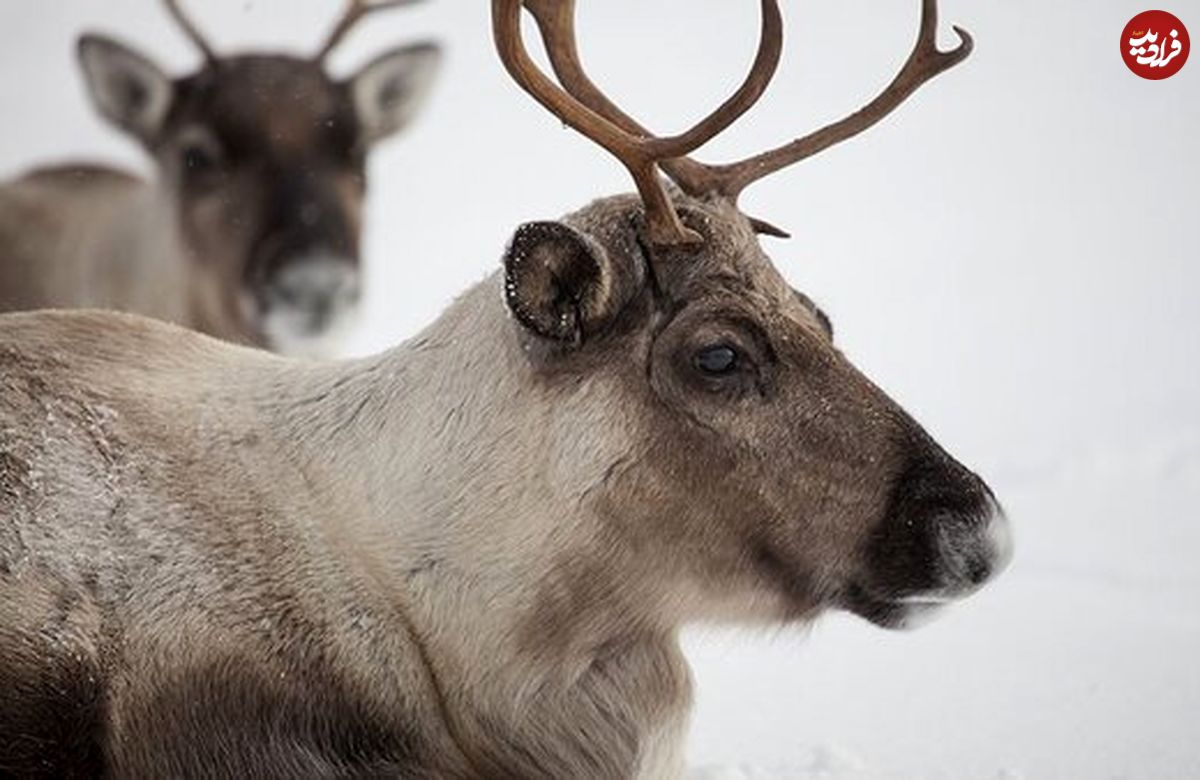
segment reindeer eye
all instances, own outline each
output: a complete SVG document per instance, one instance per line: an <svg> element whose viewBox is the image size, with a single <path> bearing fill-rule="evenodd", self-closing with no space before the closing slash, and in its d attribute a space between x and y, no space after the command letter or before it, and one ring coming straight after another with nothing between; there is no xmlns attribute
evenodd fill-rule
<svg viewBox="0 0 1200 780"><path fill-rule="evenodd" d="M217 157L213 150L201 145L193 144L185 147L182 154L184 170L190 175L204 174L211 171L217 167L218 163Z"/></svg>
<svg viewBox="0 0 1200 780"><path fill-rule="evenodd" d="M693 361L696 368L703 373L712 376L722 376L730 374L738 367L739 359L738 353L734 348L727 345L717 345L702 349L695 354Z"/></svg>

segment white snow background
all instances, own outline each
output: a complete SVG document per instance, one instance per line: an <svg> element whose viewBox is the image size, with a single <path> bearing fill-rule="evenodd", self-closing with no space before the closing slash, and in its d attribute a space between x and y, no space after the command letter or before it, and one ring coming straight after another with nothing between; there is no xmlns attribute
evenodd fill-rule
<svg viewBox="0 0 1200 780"><path fill-rule="evenodd" d="M932 82L876 129L753 188L746 209L794 231L794 240L767 244L782 271L832 313L842 348L957 456L988 479L1016 524L1017 552L1013 568L989 588L919 632L890 634L843 615L823 618L809 631L694 630L687 637L698 692L688 758L705 778L906 778L958 780L1200 778L1200 346L1200 175L1200 54L1168 82L1147 82L1128 73L1119 56L1119 36L1146 0L943 0L942 40L953 44L952 22L972 30L979 46L967 63ZM557 217L597 196L631 188L619 165L545 114L504 76L491 47L487 3L437 0L419 9L384 14L364 24L333 62L345 74L388 45L429 35L448 45L448 67L429 111L409 133L373 156L367 316L352 346L356 352L377 350L410 336L460 291L494 267L512 230L524 220ZM0 4L0 175L10 176L35 163L83 157L146 168L139 151L92 116L74 64L73 38L85 28L115 33L179 74L199 61L153 0L6 0ZM677 131L714 107L738 84L755 50L758 4L752 0L580 0L582 46L592 73L634 114L661 131ZM789 30L782 70L764 102L700 156L719 160L759 151L859 108L887 82L906 57L915 34L919 0L783 1ZM222 50L314 47L338 9L335 0L190 0L201 25ZM1170 9L1200 37L1200 0L1165 0Z"/></svg>

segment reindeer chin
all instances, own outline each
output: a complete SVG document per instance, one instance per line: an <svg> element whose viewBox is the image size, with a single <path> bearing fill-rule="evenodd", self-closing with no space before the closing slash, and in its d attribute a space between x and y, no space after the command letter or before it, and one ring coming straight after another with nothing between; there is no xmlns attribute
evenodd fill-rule
<svg viewBox="0 0 1200 780"><path fill-rule="evenodd" d="M327 358L334 357L360 318L360 308L354 305L341 308L327 316L317 317L307 310L284 306L273 306L261 315L260 327L270 350L286 356L308 358Z"/></svg>
<svg viewBox="0 0 1200 780"><path fill-rule="evenodd" d="M257 318L260 330L271 350L293 357L330 357L357 321L359 312L359 273L350 261L339 258L319 256L292 261L274 276L260 293Z"/></svg>

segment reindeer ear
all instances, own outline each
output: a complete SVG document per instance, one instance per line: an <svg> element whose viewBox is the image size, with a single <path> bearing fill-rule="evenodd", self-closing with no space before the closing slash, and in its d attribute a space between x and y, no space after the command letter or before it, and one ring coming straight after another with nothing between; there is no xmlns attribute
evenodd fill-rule
<svg viewBox="0 0 1200 780"><path fill-rule="evenodd" d="M158 134L169 110L173 94L173 83L158 67L145 57L106 37L88 34L82 37L78 44L78 54L92 101L103 116L117 127L133 135L145 144L150 145Z"/></svg>
<svg viewBox="0 0 1200 780"><path fill-rule="evenodd" d="M355 108L367 142L376 142L400 130L414 119L426 102L441 65L442 56L440 47L432 43L423 43L393 50L372 61L349 81Z"/></svg>
<svg viewBox="0 0 1200 780"><path fill-rule="evenodd" d="M518 228L505 256L505 293L509 308L522 325L541 337L567 343L578 344L586 337L604 330L632 297L640 281L640 276L614 262L604 248L591 238L559 222L533 222Z"/></svg>

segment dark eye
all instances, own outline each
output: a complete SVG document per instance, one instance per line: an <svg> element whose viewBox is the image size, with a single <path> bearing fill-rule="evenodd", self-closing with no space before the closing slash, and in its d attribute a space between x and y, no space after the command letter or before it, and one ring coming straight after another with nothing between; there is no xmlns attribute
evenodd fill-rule
<svg viewBox="0 0 1200 780"><path fill-rule="evenodd" d="M739 354L734 348L727 345L717 345L702 349L696 353L693 360L696 368L703 373L712 376L723 376L731 373L739 367Z"/></svg>
<svg viewBox="0 0 1200 780"><path fill-rule="evenodd" d="M183 164L185 172L191 175L203 174L214 170L218 164L217 156L212 150L204 146L193 144L185 147L183 151Z"/></svg>

